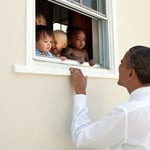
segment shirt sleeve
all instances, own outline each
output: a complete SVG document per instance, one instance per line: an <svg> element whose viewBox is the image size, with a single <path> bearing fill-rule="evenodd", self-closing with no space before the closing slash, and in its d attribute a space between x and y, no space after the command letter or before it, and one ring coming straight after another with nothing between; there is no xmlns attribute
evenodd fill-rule
<svg viewBox="0 0 150 150"><path fill-rule="evenodd" d="M125 134L125 115L124 111L118 108L113 109L110 113L100 120L92 123L88 115L87 100L87 99L86 95L80 94L74 96L74 104L73 117L71 129L72 135L73 140L77 147L86 147L90 148L97 147L101 148L114 146L118 144L123 143Z"/></svg>

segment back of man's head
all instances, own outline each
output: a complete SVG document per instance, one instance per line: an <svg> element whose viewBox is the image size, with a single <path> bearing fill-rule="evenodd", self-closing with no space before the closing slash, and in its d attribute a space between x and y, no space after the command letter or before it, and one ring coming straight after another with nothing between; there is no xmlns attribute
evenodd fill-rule
<svg viewBox="0 0 150 150"><path fill-rule="evenodd" d="M145 84L150 83L150 48L145 46L135 46L131 48L130 48L128 53L127 60L127 67L130 68L134 68L139 80L142 84Z"/></svg>

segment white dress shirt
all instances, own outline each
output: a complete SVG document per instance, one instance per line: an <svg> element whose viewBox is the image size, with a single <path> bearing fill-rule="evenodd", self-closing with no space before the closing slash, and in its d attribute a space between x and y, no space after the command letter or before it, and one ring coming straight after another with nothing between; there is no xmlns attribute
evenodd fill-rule
<svg viewBox="0 0 150 150"><path fill-rule="evenodd" d="M87 99L86 95L80 94L74 96L74 107L72 125L71 129L72 135L73 140L77 147L98 148L102 149L108 147L112 150L150 150L150 86L137 89L130 94L130 97L128 102L118 106L112 110L109 114L105 116L100 120L96 122L91 122L89 116L88 117Z"/></svg>

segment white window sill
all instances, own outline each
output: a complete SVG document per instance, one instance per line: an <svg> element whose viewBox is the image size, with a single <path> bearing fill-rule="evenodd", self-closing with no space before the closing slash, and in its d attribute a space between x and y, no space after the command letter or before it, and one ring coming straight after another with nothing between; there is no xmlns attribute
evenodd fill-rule
<svg viewBox="0 0 150 150"><path fill-rule="evenodd" d="M44 61L39 56L38 60L39 61L35 60L30 64L20 65L15 64L13 70L18 73L23 73L40 74L54 75L65 76L69 76L70 74L69 68L74 67L74 68L78 68L82 70L83 74L89 77L107 78L118 78L118 75L112 71L107 69L101 69L99 65L97 64L93 66L89 66L89 65L86 61L85 63L80 65L78 62L71 60L67 60L63 61L55 59L51 58L53 59L47 58L51 60L50 62Z"/></svg>

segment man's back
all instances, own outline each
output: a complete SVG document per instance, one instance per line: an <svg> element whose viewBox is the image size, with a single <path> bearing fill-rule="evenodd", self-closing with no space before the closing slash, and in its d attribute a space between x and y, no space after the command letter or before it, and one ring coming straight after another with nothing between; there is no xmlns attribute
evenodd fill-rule
<svg viewBox="0 0 150 150"><path fill-rule="evenodd" d="M112 150L118 150L117 148L121 147L120 148L119 150L149 150L150 148L150 87L143 87L145 88L140 88L136 90L133 93L132 92L129 100L130 101L125 104L117 107L123 110L125 114L125 131L124 144L113 146Z"/></svg>

